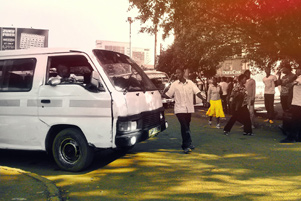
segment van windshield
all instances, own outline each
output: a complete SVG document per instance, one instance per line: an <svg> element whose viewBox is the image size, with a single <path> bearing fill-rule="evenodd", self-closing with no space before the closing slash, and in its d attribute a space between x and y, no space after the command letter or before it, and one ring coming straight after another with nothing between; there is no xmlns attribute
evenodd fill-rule
<svg viewBox="0 0 301 201"><path fill-rule="evenodd" d="M95 55L102 66L105 72L109 76L110 80L115 87L119 91L149 91L156 90L156 88L149 78L137 64L127 56L119 53L105 50L93 50L94 55Z"/></svg>

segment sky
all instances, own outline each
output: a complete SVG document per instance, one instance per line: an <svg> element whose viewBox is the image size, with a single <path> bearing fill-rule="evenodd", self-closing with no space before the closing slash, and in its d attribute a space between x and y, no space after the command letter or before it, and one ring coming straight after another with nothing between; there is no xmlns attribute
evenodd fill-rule
<svg viewBox="0 0 301 201"><path fill-rule="evenodd" d="M0 27L32 28L37 29L45 29L49 30L48 47L72 47L95 48L96 40L100 40L124 42L129 42L130 25L127 21L128 16L133 18L137 16L138 10L127 11L129 4L128 0L0 0ZM131 26L131 41L132 47L150 48L154 53L154 46L155 36L145 33L138 33L141 26L139 21L134 21ZM157 52L159 52L159 47L161 42L166 47L171 44L172 39L163 41L158 33Z"/></svg>

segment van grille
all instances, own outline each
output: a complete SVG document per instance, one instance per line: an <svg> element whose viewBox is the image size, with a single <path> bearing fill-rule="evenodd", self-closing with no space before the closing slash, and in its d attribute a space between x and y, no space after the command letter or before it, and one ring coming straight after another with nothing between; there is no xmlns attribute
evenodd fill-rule
<svg viewBox="0 0 301 201"><path fill-rule="evenodd" d="M142 119L143 123L143 129L148 128L154 127L160 125L160 112L155 112L157 113L146 113L143 117Z"/></svg>

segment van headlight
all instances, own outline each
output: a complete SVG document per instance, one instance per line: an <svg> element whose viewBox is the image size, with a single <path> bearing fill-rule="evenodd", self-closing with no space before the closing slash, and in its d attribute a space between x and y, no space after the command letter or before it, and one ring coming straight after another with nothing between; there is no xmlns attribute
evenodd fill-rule
<svg viewBox="0 0 301 201"><path fill-rule="evenodd" d="M137 121L127 121L123 122L119 122L118 125L118 131L122 131L123 132L128 131L132 131L137 129Z"/></svg>
<svg viewBox="0 0 301 201"><path fill-rule="evenodd" d="M132 137L131 137L130 141L131 145L133 145L137 142L137 138L134 136Z"/></svg>
<svg viewBox="0 0 301 201"><path fill-rule="evenodd" d="M160 120L163 120L164 118L164 113L162 111L160 114Z"/></svg>

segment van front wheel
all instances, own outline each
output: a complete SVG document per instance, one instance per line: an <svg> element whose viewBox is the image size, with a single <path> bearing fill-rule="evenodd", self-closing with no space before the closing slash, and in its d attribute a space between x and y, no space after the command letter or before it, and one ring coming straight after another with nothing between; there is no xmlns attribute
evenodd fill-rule
<svg viewBox="0 0 301 201"><path fill-rule="evenodd" d="M90 165L92 161L94 156L94 152L92 148L88 144L86 139L81 131L77 129L72 128L68 128L63 130L55 137L52 148L54 159L57 164L61 169L74 172L83 170Z"/></svg>

